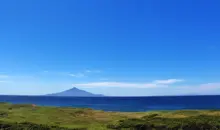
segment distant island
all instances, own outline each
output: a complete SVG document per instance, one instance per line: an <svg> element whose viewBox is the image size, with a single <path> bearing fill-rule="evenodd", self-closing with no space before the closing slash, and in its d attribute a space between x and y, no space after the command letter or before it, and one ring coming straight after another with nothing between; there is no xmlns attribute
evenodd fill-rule
<svg viewBox="0 0 220 130"><path fill-rule="evenodd" d="M79 89L75 87L72 88L68 90L64 90L66 91L55 93L45 95L48 96L58 96L73 97L100 97L105 96L100 94L95 94L82 90Z"/></svg>

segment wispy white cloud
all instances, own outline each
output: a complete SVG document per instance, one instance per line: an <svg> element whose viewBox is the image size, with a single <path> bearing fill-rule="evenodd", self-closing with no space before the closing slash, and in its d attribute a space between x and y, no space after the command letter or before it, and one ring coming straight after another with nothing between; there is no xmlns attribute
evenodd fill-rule
<svg viewBox="0 0 220 130"><path fill-rule="evenodd" d="M81 77L85 77L87 74L88 73L99 73L102 71L98 70L85 70L84 72L76 73L77 74L71 73L67 74L72 77L79 77L77 78Z"/></svg>
<svg viewBox="0 0 220 130"><path fill-rule="evenodd" d="M89 73L100 73L102 71L98 70L87 70L84 72Z"/></svg>
<svg viewBox="0 0 220 130"><path fill-rule="evenodd" d="M168 79L166 80L155 80L154 83L159 84L171 84L179 82L183 82L185 80L181 79Z"/></svg>
<svg viewBox="0 0 220 130"><path fill-rule="evenodd" d="M0 75L1 80L3 78L8 78L10 76L6 75Z"/></svg>
<svg viewBox="0 0 220 130"><path fill-rule="evenodd" d="M78 73L76 74L69 74L69 76L74 77L81 78L79 77L84 77L86 76L82 73Z"/></svg>
<svg viewBox="0 0 220 130"><path fill-rule="evenodd" d="M191 84L187 85L182 85L184 86L180 85L182 86L176 86L176 88L178 88L182 89L182 88L190 90L194 90L199 92L200 91L206 91L211 90L220 89L220 83L216 82L217 83L206 83L194 85L189 85Z"/></svg>
<svg viewBox="0 0 220 130"><path fill-rule="evenodd" d="M10 81L4 80L0 80L0 83L6 83Z"/></svg>
<svg viewBox="0 0 220 130"><path fill-rule="evenodd" d="M85 72L89 73L93 72L91 70L86 70Z"/></svg>
<svg viewBox="0 0 220 130"><path fill-rule="evenodd" d="M73 86L82 87L135 87L144 88L155 87L155 84L145 84L133 83L117 82L90 82L92 83L77 84L73 84Z"/></svg>
<svg viewBox="0 0 220 130"><path fill-rule="evenodd" d="M201 84L196 87L196 88L200 88L198 89L202 91L205 90L203 91L211 90L220 89L220 83L204 83L206 84Z"/></svg>
<svg viewBox="0 0 220 130"><path fill-rule="evenodd" d="M177 89L181 92L184 92L184 94L217 94L217 93L219 94L220 87L220 83L216 82L217 83L205 83L194 85L192 85L188 84L190 85L178 86L168 88L170 89L171 92L173 89Z"/></svg>
<svg viewBox="0 0 220 130"><path fill-rule="evenodd" d="M60 72L48 71L46 70L41 72L44 72L42 73L48 76L57 76L55 77L62 76L69 76L78 78L87 76L85 75L86 74L81 72L77 73L65 72Z"/></svg>
<svg viewBox="0 0 220 130"><path fill-rule="evenodd" d="M76 84L72 84L73 86L80 87L122 87L127 88L125 87L141 88L150 88L159 87L163 87L169 84L173 84L177 82L180 82L180 80L176 79L177 80L171 79L167 79L169 80L156 80L152 82L148 83L135 83L119 82L94 82L86 83Z"/></svg>
<svg viewBox="0 0 220 130"><path fill-rule="evenodd" d="M0 75L0 83L4 83L8 82L8 80L9 76L7 75Z"/></svg>
<svg viewBox="0 0 220 130"><path fill-rule="evenodd" d="M42 73L41 74L53 76L69 76L79 78L83 77L87 77L89 74L94 73L99 73L102 71L98 70L85 70L79 71L75 73L71 72L58 72L44 70L40 72Z"/></svg>

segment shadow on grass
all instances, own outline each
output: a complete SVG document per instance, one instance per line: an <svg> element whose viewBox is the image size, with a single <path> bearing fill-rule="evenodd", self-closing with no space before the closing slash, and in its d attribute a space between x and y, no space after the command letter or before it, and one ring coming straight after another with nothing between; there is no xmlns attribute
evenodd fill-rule
<svg viewBox="0 0 220 130"><path fill-rule="evenodd" d="M87 130L87 128L71 128L73 129L67 128L56 126L52 126L40 124L36 124L29 122L16 123L2 122L1 120L0 125L0 129L3 130Z"/></svg>
<svg viewBox="0 0 220 130"><path fill-rule="evenodd" d="M140 119L129 119L121 120L116 124L111 124L107 126L108 128L115 129L119 130L124 129L141 130L219 130L220 128L220 118L216 116L212 116L202 115L192 117L175 119L169 118L164 118L158 117L155 115L149 115L151 116L146 116Z"/></svg>

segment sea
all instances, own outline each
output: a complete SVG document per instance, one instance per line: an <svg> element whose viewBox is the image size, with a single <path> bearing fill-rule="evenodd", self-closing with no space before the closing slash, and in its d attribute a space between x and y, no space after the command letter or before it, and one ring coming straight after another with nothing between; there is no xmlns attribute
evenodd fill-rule
<svg viewBox="0 0 220 130"><path fill-rule="evenodd" d="M188 110L186 109L195 110L207 110L220 109L220 96L171 96L149 97L62 97L40 96L0 96L0 102L6 102L14 104L35 104L41 106L45 106L66 107L89 108L91 108L97 110L109 111L132 112L142 112L146 111L165 110Z"/></svg>

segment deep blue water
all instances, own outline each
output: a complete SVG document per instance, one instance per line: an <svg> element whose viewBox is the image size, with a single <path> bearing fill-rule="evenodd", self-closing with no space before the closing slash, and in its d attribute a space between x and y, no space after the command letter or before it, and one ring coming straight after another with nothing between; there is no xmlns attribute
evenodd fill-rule
<svg viewBox="0 0 220 130"><path fill-rule="evenodd" d="M82 107L91 108L99 110L112 111L124 111L129 112L138 111L161 110L169 110L192 109L220 109L220 96L181 96L159 97L90 97L54 97L26 96L0 96L0 102L8 102L16 104L34 104L44 106L75 107Z"/></svg>

